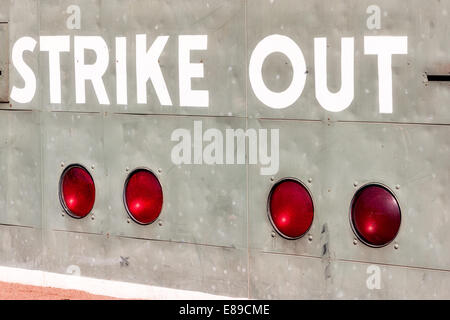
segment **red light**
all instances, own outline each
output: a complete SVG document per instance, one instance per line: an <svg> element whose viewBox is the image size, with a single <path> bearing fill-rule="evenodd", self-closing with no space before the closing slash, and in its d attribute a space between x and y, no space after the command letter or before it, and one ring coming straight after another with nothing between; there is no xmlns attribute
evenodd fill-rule
<svg viewBox="0 0 450 320"><path fill-rule="evenodd" d="M384 246L391 242L397 235L401 221L401 213L399 205L393 194L387 189L380 185L369 185L360 189L355 195L352 203L351 212L351 220L354 231L360 240L370 246L379 247Z"/></svg>
<svg viewBox="0 0 450 320"><path fill-rule="evenodd" d="M75 218L83 218L91 212L95 201L95 186L92 177L86 169L79 165L72 165L67 167L61 176L60 185L60 200L66 212L71 216Z"/></svg>
<svg viewBox="0 0 450 320"><path fill-rule="evenodd" d="M129 214L137 223L144 224L149 224L156 220L160 214L162 208L163 198L162 188L158 180L153 173L145 169L137 169L129 175L125 185L124 198L126 208Z"/></svg>
<svg viewBox="0 0 450 320"><path fill-rule="evenodd" d="M275 229L284 237L290 239L295 239L300 237L308 231L312 223L314 215L314 210L312 198L306 188L299 182L293 179L284 179L276 184L272 189L269 198L269 213L270 219Z"/></svg>

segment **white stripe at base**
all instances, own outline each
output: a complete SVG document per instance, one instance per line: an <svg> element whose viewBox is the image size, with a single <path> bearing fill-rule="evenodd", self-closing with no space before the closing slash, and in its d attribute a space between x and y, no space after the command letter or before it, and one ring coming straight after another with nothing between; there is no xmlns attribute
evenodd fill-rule
<svg viewBox="0 0 450 320"><path fill-rule="evenodd" d="M36 286L85 291L92 294L127 299L141 299L164 300L168 299L179 300L197 300L202 299L206 300L229 299L234 299L230 297L209 294L201 292L161 287L133 283L99 279L73 275L68 275L48 272L44 271L0 266L0 281L5 282Z"/></svg>

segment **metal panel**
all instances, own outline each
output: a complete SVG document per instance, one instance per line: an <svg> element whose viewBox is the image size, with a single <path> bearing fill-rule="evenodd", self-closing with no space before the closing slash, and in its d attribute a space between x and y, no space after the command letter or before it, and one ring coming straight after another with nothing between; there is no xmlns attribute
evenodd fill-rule
<svg viewBox="0 0 450 320"><path fill-rule="evenodd" d="M377 124L337 124L331 127L327 147L329 156L323 174L326 179L326 188L329 189L325 210L330 213L330 224L336 232L330 228L330 242L337 257L372 262L378 262L411 266L435 268L450 270L450 257L443 253L450 245L450 237L447 231L450 225L450 201L447 188L450 182L448 163L450 156L450 127L423 125L424 126ZM350 202L356 189L353 185L356 180L358 186L370 182L381 182L393 190L399 201L402 211L402 225L395 241L400 245L398 251L393 248L393 243L377 251L359 244L355 247L350 240L352 234L349 228L348 217Z"/></svg>
<svg viewBox="0 0 450 320"><path fill-rule="evenodd" d="M41 260L42 262L42 234L41 229L36 228L0 225L0 260L2 266L10 266L18 268L35 269L41 269L42 267Z"/></svg>
<svg viewBox="0 0 450 320"><path fill-rule="evenodd" d="M325 297L325 289L324 272L325 266L323 266L320 259L310 257L264 253L253 249L249 254L249 298L254 299L319 299Z"/></svg>
<svg viewBox="0 0 450 320"><path fill-rule="evenodd" d="M0 14L0 22L5 22L5 23L9 21L9 16L10 0L0 0L0 9L1 7Z"/></svg>
<svg viewBox="0 0 450 320"><path fill-rule="evenodd" d="M0 83L0 103L5 103L9 102L9 31L7 23L0 23Z"/></svg>
<svg viewBox="0 0 450 320"><path fill-rule="evenodd" d="M188 3L175 0L159 0L155 1L135 0L102 1L101 14L101 22L105 32L109 32L114 35L123 35L128 37L129 44L127 53L128 61L128 106L111 106L113 111L143 113L205 115L234 115L241 116L246 114L245 103L245 52L241 49L245 47L244 0L215 0L211 1L195 0ZM148 105L136 105L135 56L135 34L146 33L148 46L159 35L166 35L170 36L165 48L159 60L173 106L161 106L152 85L148 83ZM178 40L178 35L208 35L207 51L192 51L191 56L192 63L204 63L204 79L192 79L192 89L197 90L209 90L209 108L179 107Z"/></svg>
<svg viewBox="0 0 450 320"><path fill-rule="evenodd" d="M267 217L266 202L272 183L268 177L260 176L258 166L249 168L249 238L251 246L266 251L308 255L322 257L324 240L333 257L344 259L443 269L449 270L450 262L449 256L441 253L450 245L450 238L447 232L450 223L448 210L450 206L447 187L449 181L448 160L450 155L448 126L339 123L328 124L320 122L312 122L255 120L248 123L251 127L280 128L280 170L275 179L291 176L301 179L311 191L315 206L314 224L309 233L314 238L311 242L305 237L297 241L286 240L277 236L271 237L271 225ZM349 206L355 191L355 181L358 186L371 182L380 182L394 190L402 210L402 225L395 241L399 246L399 250L394 250L394 242L384 248L374 249L359 243L356 247L353 243L354 236L349 223Z"/></svg>
<svg viewBox="0 0 450 320"><path fill-rule="evenodd" d="M41 85L44 105L53 110L97 111L99 110L151 114L245 115L245 52L239 49L245 47L244 26L244 1L211 1L195 0L185 4L178 1L130 1L118 1L114 0L102 1L52 1L41 2L41 35L96 35L104 38L108 46L110 58L109 66L103 78L111 106L99 105L91 84L87 82L86 104L75 104L75 97L73 45L73 37L71 41L71 52L61 54L62 104L49 105L48 54L41 54L40 71L43 75ZM159 59L162 71L173 106L161 106L150 79L147 84L148 104L137 104L136 91L136 34L147 34L147 42L148 48L158 35L166 35L170 37ZM197 90L209 90L209 108L180 107L178 88L178 35L208 35L208 51L192 51L191 62L204 64L204 79L192 79L192 89ZM115 37L127 37L127 61L128 105L116 105ZM78 5L81 10L81 30L68 30L65 23L69 15L64 12L69 5ZM49 16L56 19L44 19Z"/></svg>
<svg viewBox="0 0 450 320"><path fill-rule="evenodd" d="M103 116L99 114L81 114L52 112L43 114L42 124L44 137L42 146L44 175L43 198L43 212L45 224L49 229L98 233L103 233L106 227L105 222L107 218L107 207L105 190L101 187L105 185L106 177L106 171L104 166L103 131ZM92 212L83 219L75 219L63 214L63 210L59 198L59 184L61 173L69 164L81 164L89 171L94 180L96 188L96 198Z"/></svg>
<svg viewBox="0 0 450 320"><path fill-rule="evenodd" d="M301 49L305 58L308 73L305 87L301 96L293 105L285 109L272 109L266 106L257 99L249 83L248 101L250 117L275 118L351 120L405 122L450 123L450 110L445 106L450 100L450 90L447 84L424 83L424 72L446 74L450 72L449 64L450 44L447 38L450 28L448 17L450 10L450 1L433 2L433 8L429 11L430 3L419 0L409 1L407 6L402 6L393 1L338 1L302 1L300 6L298 0L270 1L248 0L248 59L259 41L270 34L280 34L290 37ZM328 45L328 80L330 92L337 92L341 85L340 77L341 37L354 37L355 45L355 96L353 102L346 110L335 113L324 110L315 98L314 73L314 37L327 37ZM393 114L379 114L378 101L377 56L364 55L364 37L368 35L408 36L408 55L394 55L392 61L393 85ZM292 78L292 66L287 57L281 54L274 54L268 57L263 67L263 75L266 85L274 91L282 91L288 87ZM369 16L366 12L367 7L374 3L381 8L381 30L367 30L366 21Z"/></svg>
<svg viewBox="0 0 450 320"><path fill-rule="evenodd" d="M1 143L0 168L1 172L0 189L1 190L0 203L1 210L0 215L0 223L37 227L41 226L41 169L40 136L40 124L39 113L31 112L16 112L0 111L1 126L0 127Z"/></svg>
<svg viewBox="0 0 450 320"><path fill-rule="evenodd" d="M330 267L333 278L330 298L337 299L449 299L450 273L446 271L429 269L401 267L386 265L372 265L368 263L337 261ZM369 289L366 283L372 281L369 276L374 275L374 267L380 267L380 288Z"/></svg>
<svg viewBox="0 0 450 320"><path fill-rule="evenodd" d="M266 176L260 175L260 165L249 165L249 242L250 248L256 248L272 252L284 252L317 256L321 255L320 237L322 225L326 222L326 218L323 206L327 196L322 193L325 178L321 170L327 158L326 150L323 145L323 139L325 135L324 125L319 122L277 121L249 120L248 124L250 128L261 129L279 129L279 156L280 160L278 173L273 176ZM297 240L287 240L276 234L272 235L273 228L268 218L267 207L267 201L270 190L275 183L284 177L293 177L299 179L309 190L314 202L315 211L313 223L307 235ZM308 241L309 234L313 237L313 242Z"/></svg>
<svg viewBox="0 0 450 320"><path fill-rule="evenodd" d="M172 288L201 291L215 294L242 297L247 296L247 250L208 246L203 246L163 241L155 241L109 236L52 231L45 234L46 240L45 245L47 252L45 256L44 269L52 272L65 273L72 270L78 270L82 276L94 277L147 284Z"/></svg>
<svg viewBox="0 0 450 320"><path fill-rule="evenodd" d="M99 186L108 194L108 215L110 219L108 226L111 233L136 237L235 247L246 247L246 165L175 165L171 159L171 150L179 142L171 142L171 133L180 127L189 130L194 144L194 120L190 117L112 115L107 117L105 128L105 151L108 170L107 184ZM122 199L124 183L129 172L138 167L146 167L154 172L162 184L164 196L163 208L159 220L151 225L141 226L132 221L127 223L128 217ZM225 134L225 128L245 128L245 120L237 118L207 118L195 118L202 123L203 133L210 128L215 128ZM208 144L203 142L204 147Z"/></svg>
<svg viewBox="0 0 450 320"><path fill-rule="evenodd" d="M437 270L401 267L389 265L373 265L364 262L331 260L301 256L263 253L252 251L250 255L250 298L257 299L434 299L439 298L448 299L450 295L448 289L450 282L450 273ZM379 276L380 284L379 288L366 285L373 280L369 277L374 275L374 268ZM268 264L271 268L268 273Z"/></svg>
<svg viewBox="0 0 450 320"><path fill-rule="evenodd" d="M37 26L39 25L38 4L38 0L25 0L17 1L11 0L10 5L9 35L10 43L9 47L10 57L11 57L12 48L18 39L25 36L30 37L38 41L39 29ZM40 80L39 67L39 43L37 43L34 52L24 52L23 58L25 62L33 71L36 77L37 88L33 99L28 103L24 104L11 100L9 105L0 105L0 108L29 109L40 109L40 92L38 84ZM15 86L19 88L23 88L25 84L22 77L11 63L9 68L9 75L10 91Z"/></svg>

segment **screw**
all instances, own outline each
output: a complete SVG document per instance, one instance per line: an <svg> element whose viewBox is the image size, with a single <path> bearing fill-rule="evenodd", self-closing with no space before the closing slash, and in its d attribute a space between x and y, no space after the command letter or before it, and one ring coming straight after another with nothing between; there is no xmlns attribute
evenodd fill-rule
<svg viewBox="0 0 450 320"><path fill-rule="evenodd" d="M356 239L354 239L353 242L354 245L358 245L356 244L358 243Z"/></svg>
<svg viewBox="0 0 450 320"><path fill-rule="evenodd" d="M271 235L273 239L274 238L275 238L276 235L275 232L272 231Z"/></svg>
<svg viewBox="0 0 450 320"><path fill-rule="evenodd" d="M398 243L395 243L394 245L394 249L396 249L396 251L399 247Z"/></svg>

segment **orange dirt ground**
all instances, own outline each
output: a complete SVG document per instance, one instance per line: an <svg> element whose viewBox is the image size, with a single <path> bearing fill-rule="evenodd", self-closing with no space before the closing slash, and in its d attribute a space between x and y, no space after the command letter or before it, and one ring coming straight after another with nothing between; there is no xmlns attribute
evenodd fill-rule
<svg viewBox="0 0 450 320"><path fill-rule="evenodd" d="M42 287L10 283L0 282L0 300L116 300L116 298L105 296L95 295L82 291L61 289L46 287Z"/></svg>

